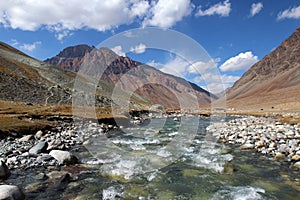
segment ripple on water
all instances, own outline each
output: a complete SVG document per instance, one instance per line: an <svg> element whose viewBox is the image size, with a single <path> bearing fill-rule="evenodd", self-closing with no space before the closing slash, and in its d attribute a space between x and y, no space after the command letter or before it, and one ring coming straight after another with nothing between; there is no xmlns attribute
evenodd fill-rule
<svg viewBox="0 0 300 200"><path fill-rule="evenodd" d="M103 190L102 193L102 200L113 200L122 199L123 195L123 187L121 186L117 187L115 186L111 186L108 188Z"/></svg>
<svg viewBox="0 0 300 200"><path fill-rule="evenodd" d="M262 200L267 199L261 195L265 193L265 190L260 188L256 188L248 186L242 187L243 186L232 187L234 186L229 186L216 192L214 195L211 199L212 200Z"/></svg>

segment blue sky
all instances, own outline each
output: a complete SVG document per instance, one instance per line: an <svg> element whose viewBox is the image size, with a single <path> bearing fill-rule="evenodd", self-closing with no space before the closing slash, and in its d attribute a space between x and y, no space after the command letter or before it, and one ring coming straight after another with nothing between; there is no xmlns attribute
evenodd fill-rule
<svg viewBox="0 0 300 200"><path fill-rule="evenodd" d="M214 92L218 92L227 87L231 86L249 67L269 53L300 26L300 0L168 0L104 0L100 1L92 0L87 2L80 0L71 0L67 1L55 0L44 1L40 0L0 0L0 37L2 41L11 45L38 59L43 60L58 54L64 47L80 44L97 45L106 39L124 31L136 28L156 27L175 30L184 34L197 41L208 53L212 60L205 64L219 69L223 83L213 83L208 87L199 76L189 76L187 67L175 74L186 78ZM150 51L145 44L140 44L139 48L132 47L132 52L125 54L136 60L150 64L166 72L173 73L173 71L187 64L177 56L166 52ZM115 50L124 55L121 47L116 47ZM215 74L206 74L207 78L214 79Z"/></svg>

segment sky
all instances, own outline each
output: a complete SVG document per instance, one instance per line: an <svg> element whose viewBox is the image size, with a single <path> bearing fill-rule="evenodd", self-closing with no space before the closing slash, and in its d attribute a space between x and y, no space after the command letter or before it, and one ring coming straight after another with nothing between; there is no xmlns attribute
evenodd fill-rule
<svg viewBox="0 0 300 200"><path fill-rule="evenodd" d="M0 40L20 50L37 59L42 60L55 56L66 47L80 44L97 45L108 39L125 31L138 28L156 27L165 30L173 30L183 34L192 39L202 46L211 59L191 64L176 54L150 49L144 42L130 48L129 52L124 52L122 45L117 45L112 49L120 55L130 57L135 60L148 64L164 72L183 77L214 93L217 93L231 86L237 80L253 65L277 47L300 26L300 0L294 0L154 0L91 0L87 1L77 0L62 1L58 0L0 0ZM218 74L214 73L196 74L195 71L210 67L218 69ZM208 82L203 80L217 80L216 75L223 81Z"/></svg>

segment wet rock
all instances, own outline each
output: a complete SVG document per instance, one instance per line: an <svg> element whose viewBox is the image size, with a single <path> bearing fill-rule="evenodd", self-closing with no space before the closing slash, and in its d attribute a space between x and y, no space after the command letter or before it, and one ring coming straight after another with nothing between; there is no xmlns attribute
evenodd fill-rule
<svg viewBox="0 0 300 200"><path fill-rule="evenodd" d="M35 155L36 154L44 153L46 150L48 146L47 142L39 142L29 150L29 154Z"/></svg>
<svg viewBox="0 0 300 200"><path fill-rule="evenodd" d="M24 194L17 186L11 185L0 185L0 199L5 200L23 200L25 199L25 195Z"/></svg>
<svg viewBox="0 0 300 200"><path fill-rule="evenodd" d="M38 192L38 190L42 187L42 183L36 182L38 183L33 183L26 186L25 188L25 192L27 193L30 192L28 193L34 192Z"/></svg>
<svg viewBox="0 0 300 200"><path fill-rule="evenodd" d="M0 179L7 179L10 175L11 174L10 171L5 163L5 161L4 163L1 159L0 164Z"/></svg>
<svg viewBox="0 0 300 200"><path fill-rule="evenodd" d="M74 155L71 153L67 151L57 150L53 150L48 154L50 155L56 159L57 160L59 164L65 164L67 165L72 164L76 164L78 162L78 158Z"/></svg>

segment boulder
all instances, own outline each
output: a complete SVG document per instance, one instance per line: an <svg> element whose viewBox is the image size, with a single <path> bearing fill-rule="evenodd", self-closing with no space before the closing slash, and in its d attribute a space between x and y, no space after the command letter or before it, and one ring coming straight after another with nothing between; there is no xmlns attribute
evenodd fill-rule
<svg viewBox="0 0 300 200"><path fill-rule="evenodd" d="M47 149L48 145L47 142L38 142L37 144L32 147L29 151L29 154L37 154L44 153Z"/></svg>
<svg viewBox="0 0 300 200"><path fill-rule="evenodd" d="M49 154L57 160L59 164L64 164L68 165L71 164L76 164L78 162L78 158L74 155L71 153L67 151L57 150L52 150Z"/></svg>
<svg viewBox="0 0 300 200"><path fill-rule="evenodd" d="M19 187L12 185L0 185L0 199L3 200L23 200L25 199L25 195L24 194L19 188Z"/></svg>
<svg viewBox="0 0 300 200"><path fill-rule="evenodd" d="M7 179L10 175L10 171L5 163L6 162L0 161L0 179Z"/></svg>

